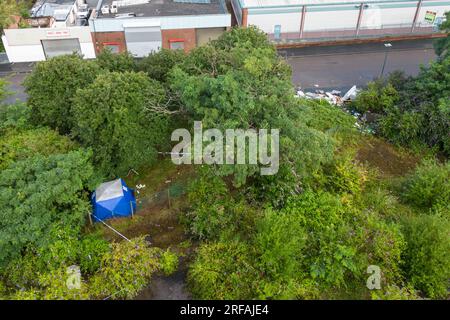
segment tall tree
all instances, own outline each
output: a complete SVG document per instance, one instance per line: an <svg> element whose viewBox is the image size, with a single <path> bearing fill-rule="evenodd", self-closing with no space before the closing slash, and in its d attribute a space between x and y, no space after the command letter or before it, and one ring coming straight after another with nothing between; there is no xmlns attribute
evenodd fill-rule
<svg viewBox="0 0 450 320"><path fill-rule="evenodd" d="M66 154L51 155L47 157L39 155L12 163L8 168L0 172L0 265L19 255L24 247L29 244L40 246L48 245L50 237L49 232L53 225L57 223L75 230L80 230L90 209L90 205L84 192L90 185L93 173L93 169L90 161L91 153L83 151L73 151Z"/></svg>
<svg viewBox="0 0 450 320"><path fill-rule="evenodd" d="M69 134L74 124L72 108L72 102L77 90L85 87L94 81L95 77L103 70L93 61L86 61L74 53L73 55L58 56L46 61L38 63L31 74L27 77L24 83L29 98L28 103L32 110L32 119L34 124L39 125L46 125L57 130L63 134ZM91 102L87 103L92 106Z"/></svg>
<svg viewBox="0 0 450 320"><path fill-rule="evenodd" d="M74 111L75 127L73 132L78 140L84 145L91 147L95 150L94 157L95 162L103 173L113 176L125 173L130 169L141 165L154 163L157 155L156 149L167 137L167 117L150 111L152 107L164 104L165 100L165 92L162 86L157 82L148 78L144 73L136 73L132 72L118 73L114 72L98 76L96 80L85 88L78 91L74 101Z"/></svg>

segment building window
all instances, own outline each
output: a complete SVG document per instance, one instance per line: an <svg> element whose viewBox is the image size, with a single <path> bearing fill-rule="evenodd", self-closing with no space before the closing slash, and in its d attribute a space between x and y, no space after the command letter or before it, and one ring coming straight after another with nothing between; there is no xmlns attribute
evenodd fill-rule
<svg viewBox="0 0 450 320"><path fill-rule="evenodd" d="M177 50L179 49L184 50L184 39L170 39L169 42L169 46L171 50Z"/></svg>
<svg viewBox="0 0 450 320"><path fill-rule="evenodd" d="M281 38L281 25L275 25L274 28L274 37L277 41L278 40Z"/></svg>
<svg viewBox="0 0 450 320"><path fill-rule="evenodd" d="M107 48L113 53L120 53L120 44L116 43L103 43L103 47L104 49Z"/></svg>

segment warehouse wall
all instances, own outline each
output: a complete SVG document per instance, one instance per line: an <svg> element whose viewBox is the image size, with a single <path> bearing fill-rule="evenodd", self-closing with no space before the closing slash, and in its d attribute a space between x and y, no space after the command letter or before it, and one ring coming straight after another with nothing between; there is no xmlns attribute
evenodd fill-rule
<svg viewBox="0 0 450 320"><path fill-rule="evenodd" d="M216 39L227 30L224 28L203 28L201 29L196 29L196 32L197 46L200 46L205 44L212 40Z"/></svg>
<svg viewBox="0 0 450 320"><path fill-rule="evenodd" d="M93 43L89 27L71 27L69 28L37 28L15 29L5 29L4 31L5 35L1 37L10 62L28 62L45 60L44 51L40 40L73 39L79 39L81 51L85 59L96 57Z"/></svg>
<svg viewBox="0 0 450 320"><path fill-rule="evenodd" d="M307 8L305 22L304 27L304 31L326 30L345 29L353 29L356 27L359 13L359 9L353 5L351 6L339 6L335 8L325 7L315 7Z"/></svg>
<svg viewBox="0 0 450 320"><path fill-rule="evenodd" d="M357 0L353 3L308 5L306 11L306 16L304 24L304 31L311 31L355 29L357 24L359 12L359 5ZM412 0L410 1L396 1L391 2L381 1L377 3L374 1L367 2L363 14L360 27L363 29L371 29L407 26L412 24L417 6L418 0ZM275 25L281 25L281 33L299 32L301 23L301 14L302 6L297 6L283 7L281 4L279 7L267 8L248 8L248 24L257 26L266 33L273 34ZM418 24L426 25L424 18L426 11L432 11L437 13L437 17L442 17L446 11L450 11L450 0L424 0L417 21Z"/></svg>
<svg viewBox="0 0 450 320"><path fill-rule="evenodd" d="M274 33L274 25L281 25L281 32L297 32L300 30L301 14L301 9L292 12L280 13L272 13L268 10L249 10L248 15L247 21L248 25L253 25L257 26L265 32L268 33Z"/></svg>
<svg viewBox="0 0 450 320"><path fill-rule="evenodd" d="M182 39L184 42L184 50L185 52L189 52L191 50L196 47L196 32L194 28L189 28L191 29L181 29L167 30L163 30L161 31L162 35L162 44L163 48L168 49L170 49L170 43L169 41L173 39Z"/></svg>
<svg viewBox="0 0 450 320"><path fill-rule="evenodd" d="M104 47L108 45L108 44L113 45L117 45L119 48L119 52L121 53L126 51L127 49L126 45L124 32L98 32L96 33L92 33L92 37L94 40L96 45L95 46L96 52L98 53L102 51Z"/></svg>

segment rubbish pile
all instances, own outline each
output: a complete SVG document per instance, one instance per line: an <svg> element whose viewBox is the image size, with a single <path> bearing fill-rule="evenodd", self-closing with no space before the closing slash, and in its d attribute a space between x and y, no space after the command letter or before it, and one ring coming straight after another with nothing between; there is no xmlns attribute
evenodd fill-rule
<svg viewBox="0 0 450 320"><path fill-rule="evenodd" d="M341 106L348 102L349 102L355 99L359 90L355 85L347 91L345 95L341 96L342 92L338 90L326 91L318 89L313 92L303 92L300 87L297 91L296 97L309 99L320 100L325 100L334 105Z"/></svg>

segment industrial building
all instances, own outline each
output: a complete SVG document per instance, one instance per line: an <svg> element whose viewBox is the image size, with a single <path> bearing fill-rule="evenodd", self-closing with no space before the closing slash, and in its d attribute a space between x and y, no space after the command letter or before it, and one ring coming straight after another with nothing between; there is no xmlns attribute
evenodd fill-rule
<svg viewBox="0 0 450 320"><path fill-rule="evenodd" d="M90 20L90 26L92 31L97 52L100 52L103 48L108 47L115 52L128 51L136 57L142 57L162 48L173 49L183 49L187 51L212 39L216 38L231 26L231 16L226 7L224 0L124 0L117 1L113 0L100 0L94 18Z"/></svg>
<svg viewBox="0 0 450 320"><path fill-rule="evenodd" d="M306 0L231 0L234 13L238 24L244 27L254 25L266 32L271 39L277 42L290 42L326 39L341 39L371 37L376 37L390 35L402 35L418 33L429 34L437 31L439 24L443 21L445 12L450 11L450 0L444 0Z"/></svg>
<svg viewBox="0 0 450 320"><path fill-rule="evenodd" d="M8 28L3 30L2 41L9 60L11 63L42 61L58 55L76 52L82 55L85 59L95 58L95 51L89 26L77 26L77 14L79 5L85 2L82 0L38 0L30 11L30 18L23 21L18 17L18 22ZM26 27L21 27L22 23Z"/></svg>
<svg viewBox="0 0 450 320"><path fill-rule="evenodd" d="M136 57L143 57L162 48L190 50L195 47L216 38L231 26L231 15L228 11L224 0L39 0L31 11L31 18L26 21L27 27L23 28L16 24L4 30L2 39L9 61L13 63L41 61L59 55L77 52L87 59L93 58L106 47L115 52L129 52ZM80 8L86 11L86 1L89 8L89 19L80 19Z"/></svg>

